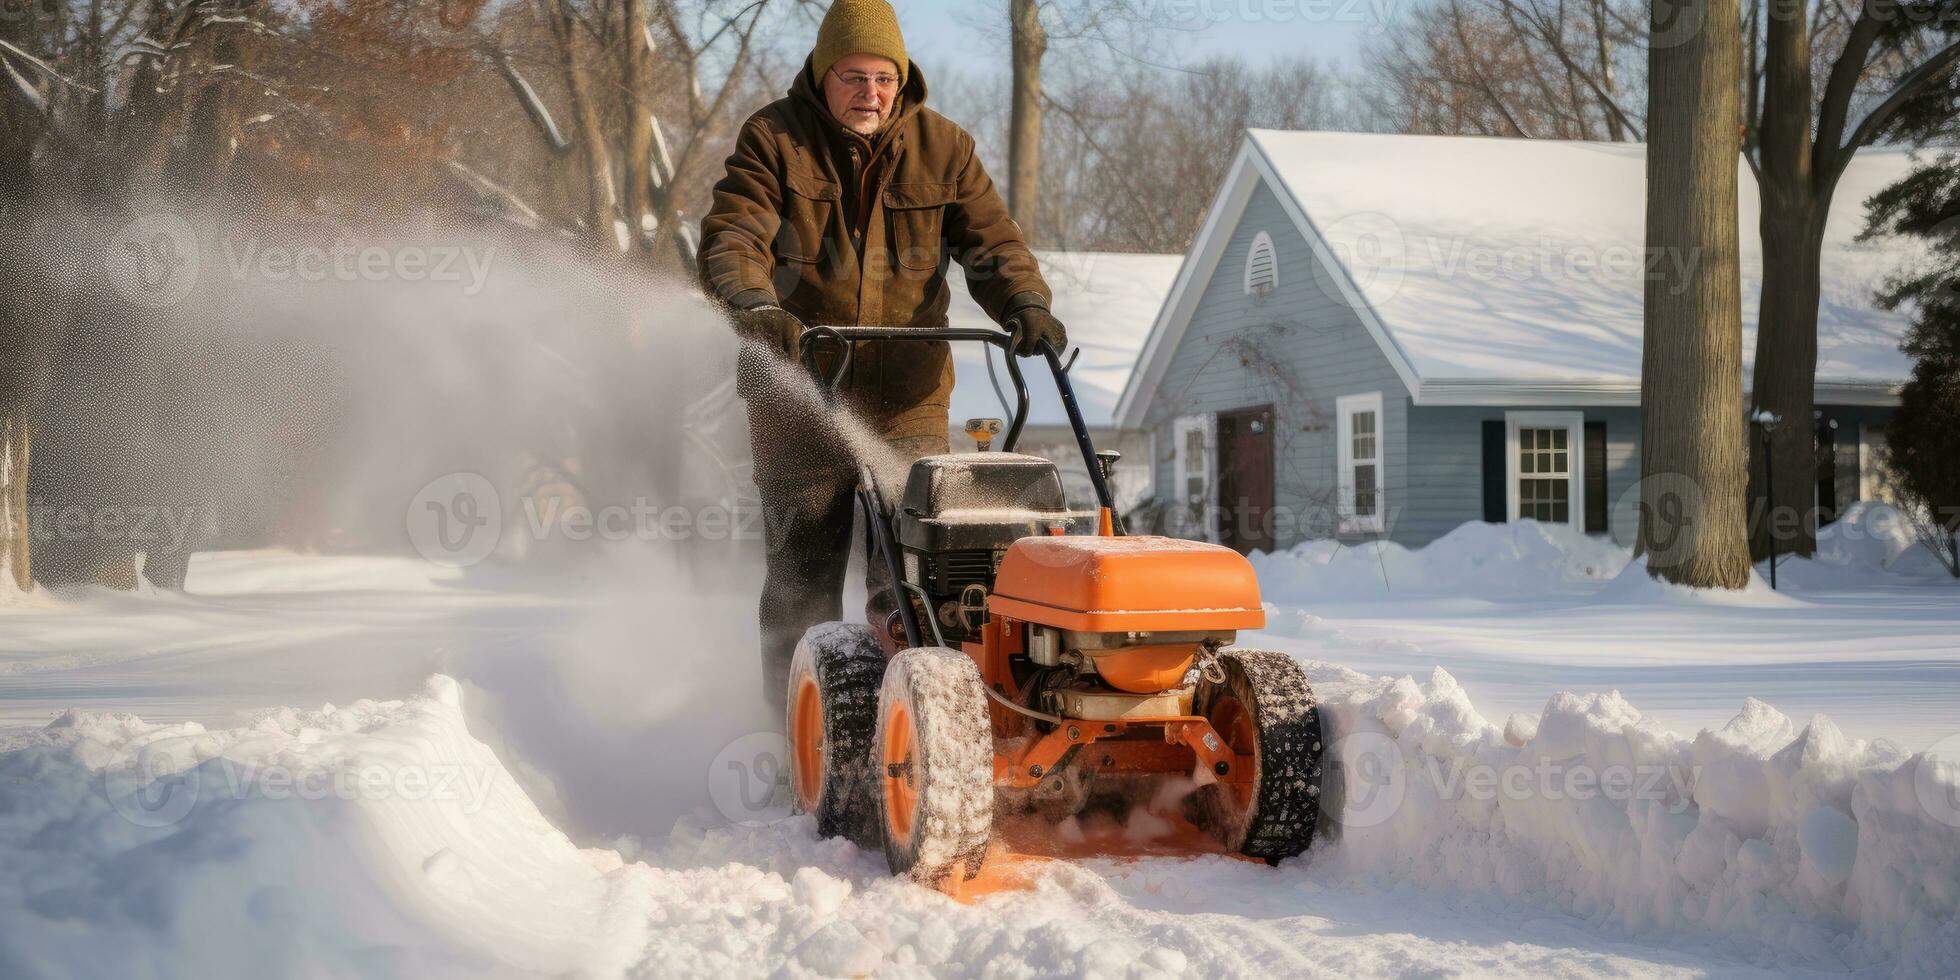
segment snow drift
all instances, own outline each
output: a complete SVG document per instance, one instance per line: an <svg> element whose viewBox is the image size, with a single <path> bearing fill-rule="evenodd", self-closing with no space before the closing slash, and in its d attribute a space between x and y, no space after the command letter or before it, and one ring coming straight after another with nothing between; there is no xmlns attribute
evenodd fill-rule
<svg viewBox="0 0 1960 980"><path fill-rule="evenodd" d="M1333 540L1310 540L1276 553L1254 553L1251 557L1267 602L1282 604L1428 596L1500 598L1554 594L1591 594L1610 599L1731 601L1747 604L1777 604L1765 582L1755 583L1740 596L1686 596L1687 590L1653 584L1629 549L1607 537L1587 535L1568 525L1525 520L1501 524L1467 522L1419 549L1384 540L1351 544ZM1778 571L1800 590L1869 585L1873 574L1919 579L1946 578L1937 558L1916 542L1906 516L1887 503L1858 502L1818 533L1818 549L1813 559L1782 558Z"/></svg>
<svg viewBox="0 0 1960 980"><path fill-rule="evenodd" d="M1283 603L1430 594L1482 597L1537 594L1549 588L1564 589L1576 583L1600 583L1611 579L1627 566L1631 553L1609 540L1585 535L1568 526L1527 520L1505 524L1467 522L1418 550L1385 540L1351 545L1332 540L1311 540L1279 553L1255 553L1251 557L1267 602Z"/></svg>
<svg viewBox="0 0 1960 980"><path fill-rule="evenodd" d="M9 975L251 975L270 963L307 966L324 975L622 974L653 969L668 975L853 975L875 972L1210 975L1254 969L1241 942L1127 907L1094 872L1055 864L1030 891L965 907L885 874L878 856L815 837L807 817L737 826L686 819L668 836L581 849L551 824L491 750L467 731L461 685L439 676L413 699L269 712L236 730L149 724L127 715L74 711L0 749L0 972ZM1960 770L1880 743L1850 743L1823 717L1801 727L1754 701L1725 729L1688 738L1660 729L1616 695L1557 696L1537 719L1515 717L1502 729L1482 718L1446 672L1419 683L1315 665L1346 808L1341 822L1306 858L1274 871L1221 858L1147 863L1135 872L1159 903L1198 888L1239 895L1261 918L1292 915L1313 889L1441 888L1489 892L1519 906L1562 910L1639 936L1694 934L1767 965L1943 971L1960 948ZM1600 776L1593 794L1568 790L1564 775L1590 768Z"/></svg>
<svg viewBox="0 0 1960 980"><path fill-rule="evenodd" d="M1502 728L1481 717L1454 678L1439 668L1426 681L1366 677L1338 667L1314 665L1313 680L1332 697L1322 706L1344 803L1336 840L1315 854L1315 869L1325 874L1481 890L1564 910L1632 933L1689 932L1742 950L1764 966L1892 967L1910 975L1947 973L1960 950L1960 761L1906 753L1887 741L1852 742L1821 714L1800 727L1772 707L1752 698L1724 728L1688 737L1663 729L1616 694L1555 695L1537 719L1515 714Z"/></svg>

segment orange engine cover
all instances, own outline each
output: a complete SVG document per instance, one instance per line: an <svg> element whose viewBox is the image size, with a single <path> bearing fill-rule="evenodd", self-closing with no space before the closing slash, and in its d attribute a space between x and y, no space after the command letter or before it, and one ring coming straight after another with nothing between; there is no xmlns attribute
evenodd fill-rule
<svg viewBox="0 0 1960 980"><path fill-rule="evenodd" d="M1234 550L1211 544L1157 536L1050 536L1020 538L1009 547L1000 565L989 607L994 614L1060 629L1090 632L1235 630L1263 628L1264 620L1257 579L1248 561Z"/></svg>

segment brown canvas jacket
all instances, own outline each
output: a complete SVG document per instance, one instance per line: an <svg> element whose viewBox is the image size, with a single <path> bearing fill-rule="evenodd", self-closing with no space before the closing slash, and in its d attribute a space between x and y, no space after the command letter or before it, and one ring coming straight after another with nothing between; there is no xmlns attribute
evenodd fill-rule
<svg viewBox="0 0 1960 980"><path fill-rule="evenodd" d="M950 294L945 274L950 261L960 262L976 302L998 322L1025 305L1048 305L1052 297L1033 256L963 129L925 106L926 85L915 63L886 127L873 139L857 136L831 117L808 61L785 97L759 110L745 122L702 225L698 270L709 295L739 308L772 300L810 325L946 326ZM946 344L860 345L853 352L848 386L853 402L880 414L948 401L954 371Z"/></svg>

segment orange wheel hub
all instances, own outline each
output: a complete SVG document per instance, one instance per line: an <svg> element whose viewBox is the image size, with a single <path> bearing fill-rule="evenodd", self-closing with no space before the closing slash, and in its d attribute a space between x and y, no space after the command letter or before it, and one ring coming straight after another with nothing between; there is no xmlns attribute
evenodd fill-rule
<svg viewBox="0 0 1960 980"><path fill-rule="evenodd" d="M917 787L916 754L909 710L904 704L892 706L886 721L886 734L883 749L885 801L887 830L895 839L904 840L911 837L917 809Z"/></svg>
<svg viewBox="0 0 1960 980"><path fill-rule="evenodd" d="M824 727L820 692L814 678L807 675L801 679L796 691L791 714L791 735L794 772L794 788L803 812L814 813L822 790L824 766Z"/></svg>
<svg viewBox="0 0 1960 980"><path fill-rule="evenodd" d="M1207 718L1232 751L1247 759L1255 758L1257 746L1257 732L1253 716L1249 708L1236 696L1226 694L1217 699L1211 706ZM1253 803L1254 782L1235 780L1225 784L1233 795L1233 799L1241 810L1249 809Z"/></svg>

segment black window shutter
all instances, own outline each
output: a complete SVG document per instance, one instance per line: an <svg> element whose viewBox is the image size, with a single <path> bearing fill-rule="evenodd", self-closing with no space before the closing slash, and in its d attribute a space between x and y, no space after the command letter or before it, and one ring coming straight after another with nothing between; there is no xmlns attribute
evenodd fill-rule
<svg viewBox="0 0 1960 980"><path fill-rule="evenodd" d="M1506 425L1502 419L1483 421L1482 426L1483 509L1485 522L1507 523L1506 452Z"/></svg>
<svg viewBox="0 0 1960 980"><path fill-rule="evenodd" d="M1585 532L1600 534L1609 532L1608 524L1606 423L1602 421L1588 421L1584 427L1585 449Z"/></svg>

